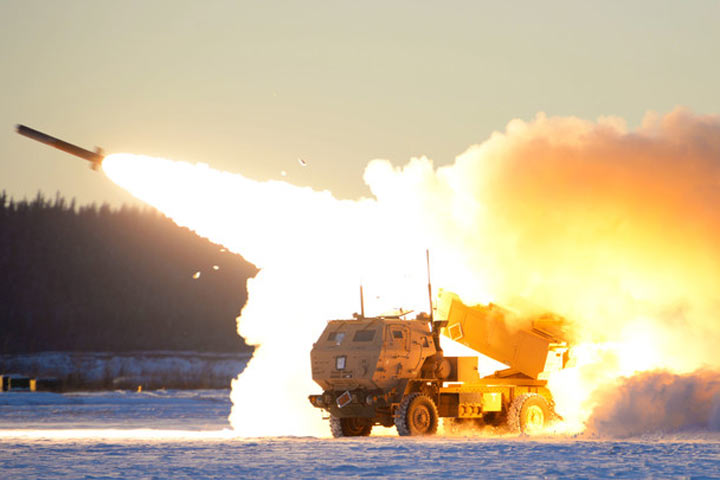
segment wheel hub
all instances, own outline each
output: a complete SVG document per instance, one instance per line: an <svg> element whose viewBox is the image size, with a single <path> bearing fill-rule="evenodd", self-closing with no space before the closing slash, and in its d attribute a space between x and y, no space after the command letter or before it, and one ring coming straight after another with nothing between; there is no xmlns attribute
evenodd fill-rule
<svg viewBox="0 0 720 480"><path fill-rule="evenodd" d="M416 409L413 413L412 419L413 423L417 430L422 431L422 432L427 431L430 426L430 414L428 410L424 406Z"/></svg>
<svg viewBox="0 0 720 480"><path fill-rule="evenodd" d="M526 429L528 433L532 433L537 432L542 430L544 426L544 418L545 416L542 408L536 405L532 405L527 408L527 416Z"/></svg>

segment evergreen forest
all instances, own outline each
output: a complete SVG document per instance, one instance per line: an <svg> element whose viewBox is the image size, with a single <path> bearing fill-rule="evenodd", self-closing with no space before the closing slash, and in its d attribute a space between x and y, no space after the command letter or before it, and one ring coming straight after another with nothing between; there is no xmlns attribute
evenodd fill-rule
<svg viewBox="0 0 720 480"><path fill-rule="evenodd" d="M238 352L251 350L236 333L236 318L247 299L246 280L256 274L257 269L242 258L184 228L151 208L124 207L113 209L107 205L78 207L59 195L51 200L40 194L32 200L13 201L3 192L0 196L0 354L31 353L50 351L122 352L148 350L213 352Z"/></svg>

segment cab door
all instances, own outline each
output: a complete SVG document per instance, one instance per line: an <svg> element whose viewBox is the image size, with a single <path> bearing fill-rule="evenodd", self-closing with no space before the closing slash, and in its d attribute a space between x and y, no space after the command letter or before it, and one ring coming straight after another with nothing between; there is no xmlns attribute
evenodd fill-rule
<svg viewBox="0 0 720 480"><path fill-rule="evenodd" d="M385 335L385 350L389 364L388 373L392 376L398 376L408 370L409 350L410 335L408 327L400 325L387 325Z"/></svg>

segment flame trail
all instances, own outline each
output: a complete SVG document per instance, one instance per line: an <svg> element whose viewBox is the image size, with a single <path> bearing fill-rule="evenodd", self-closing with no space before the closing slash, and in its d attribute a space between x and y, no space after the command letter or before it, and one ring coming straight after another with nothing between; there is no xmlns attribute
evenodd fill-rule
<svg viewBox="0 0 720 480"><path fill-rule="evenodd" d="M199 165L125 154L108 156L102 165L109 178L183 225L245 257L262 270L249 284L249 301L238 320L238 332L258 348L246 371L233 382L231 424L242 435L326 435L327 429L305 397L318 389L310 382L309 349L328 318L347 318L358 307L357 286L361 281L378 293L370 297L375 313L394 307L424 309L423 249L432 248L434 284L460 294L466 304L491 301L527 310L531 304L574 320L579 342L573 352L575 366L550 379L567 431L581 431L597 401L592 391L616 381L619 376L661 368L684 374L705 365L719 366L715 351L720 325L714 318L720 304L720 251L715 243L720 233L720 116L697 116L680 108L664 116L648 114L640 128L629 132L620 118L601 118L596 122L539 114L531 123L513 119L504 131L467 150L450 166L435 169L428 158L415 158L400 169L381 159L370 162L364 176L375 198L341 202L329 194L276 181L259 182Z"/></svg>
<svg viewBox="0 0 720 480"><path fill-rule="evenodd" d="M403 234L403 220L386 217L378 208L377 202L366 200L354 202L336 200L329 193L296 187L284 182L256 182L240 176L214 170L204 165L194 165L162 159L122 154L107 157L103 165L106 172L116 182L183 225L243 256L262 270L248 282L249 300L238 320L238 330L248 343L259 346L243 374L233 382L231 424L242 435L328 435L319 413L308 404L307 395L317 390L311 379L309 364L309 350L328 319L346 317L359 307L357 288L362 279L383 295L367 299L368 311L378 313L399 306L418 309L424 304L422 247L413 245L421 240Z"/></svg>

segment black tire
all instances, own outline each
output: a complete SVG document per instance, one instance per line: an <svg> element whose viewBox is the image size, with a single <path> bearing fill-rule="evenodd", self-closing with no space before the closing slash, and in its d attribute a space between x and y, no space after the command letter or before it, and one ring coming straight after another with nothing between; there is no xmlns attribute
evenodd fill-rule
<svg viewBox="0 0 720 480"><path fill-rule="evenodd" d="M526 393L515 398L512 403L508 412L507 424L511 432L532 435L540 433L547 427L553 417L552 411L546 399L541 395L534 393Z"/></svg>
<svg viewBox="0 0 720 480"><path fill-rule="evenodd" d="M353 417L347 418L342 418L331 415L330 418L330 427L332 435L336 438L342 437L369 436L372 430L373 426L371 419L365 418L357 418Z"/></svg>
<svg viewBox="0 0 720 480"><path fill-rule="evenodd" d="M432 399L425 395L418 393L414 393L405 397L395 412L394 422L397 430L400 436L411 436L434 435L437 431L439 418L437 408Z"/></svg>

